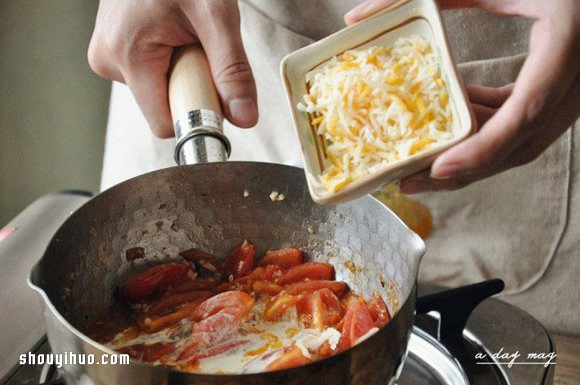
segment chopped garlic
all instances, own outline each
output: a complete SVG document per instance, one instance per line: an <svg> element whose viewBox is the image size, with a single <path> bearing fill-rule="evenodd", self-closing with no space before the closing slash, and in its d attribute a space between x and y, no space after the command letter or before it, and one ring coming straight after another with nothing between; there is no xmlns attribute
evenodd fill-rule
<svg viewBox="0 0 580 385"><path fill-rule="evenodd" d="M308 73L305 78L309 88L303 103L299 103L298 108L310 114L312 124L322 139L326 156L321 179L326 189L335 193L356 179L379 170L389 164L407 158L453 138L451 127L452 117L447 88L440 71L438 58L425 38L416 36L398 39L392 47L375 46L367 49L347 51Z"/></svg>

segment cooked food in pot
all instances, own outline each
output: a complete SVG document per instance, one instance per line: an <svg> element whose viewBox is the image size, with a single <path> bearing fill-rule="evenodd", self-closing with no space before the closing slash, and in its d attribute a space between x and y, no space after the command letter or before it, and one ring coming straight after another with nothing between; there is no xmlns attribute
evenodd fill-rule
<svg viewBox="0 0 580 385"><path fill-rule="evenodd" d="M369 48L348 50L317 67L306 75L308 92L304 97L304 102L297 107L309 114L312 127L320 137L325 156L321 180L325 188L332 192L339 191L358 178L370 174L398 161L406 159L453 139L452 124L453 118L448 100L448 90L440 69L439 58L427 40L417 35L398 39L393 46L374 46Z"/></svg>
<svg viewBox="0 0 580 385"><path fill-rule="evenodd" d="M346 283L335 280L335 273L332 264L304 261L304 251L291 247L267 251L263 257L256 260L254 246L245 240L223 260L198 249L186 250L180 254L184 261L160 264L149 268L137 276L125 280L120 289L120 296L130 310L128 323L115 325L117 330L105 337L99 331L111 323L107 316L92 327L89 335L117 351L131 355L135 359L188 372L215 374L257 372L279 370L306 364L332 355L349 348L371 335L390 321L389 310L378 292L366 299L350 290Z"/></svg>

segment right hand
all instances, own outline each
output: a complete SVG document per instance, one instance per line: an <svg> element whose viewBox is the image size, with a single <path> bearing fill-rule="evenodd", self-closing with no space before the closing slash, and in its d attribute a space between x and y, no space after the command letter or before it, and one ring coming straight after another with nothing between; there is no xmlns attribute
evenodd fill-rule
<svg viewBox="0 0 580 385"><path fill-rule="evenodd" d="M240 33L240 18L237 0L170 0L164 1L118 0L100 0L95 27L88 50L88 58L91 68L99 75L128 85L154 133L158 136L165 138L173 136L173 126L168 101L168 74L173 48L200 42L207 55L214 81L227 119L238 127L250 127L256 124L258 118L256 88L250 66L245 53Z"/></svg>

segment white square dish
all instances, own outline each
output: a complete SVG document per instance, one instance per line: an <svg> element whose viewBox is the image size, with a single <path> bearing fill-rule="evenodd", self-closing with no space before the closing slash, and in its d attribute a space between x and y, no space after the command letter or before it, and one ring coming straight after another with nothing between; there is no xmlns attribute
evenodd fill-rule
<svg viewBox="0 0 580 385"><path fill-rule="evenodd" d="M300 142L306 177L311 195L314 201L320 204L335 204L351 200L375 191L385 184L417 172L429 166L437 155L466 138L476 130L476 121L450 50L438 7L433 0L405 0L397 3L382 12L288 55L281 62L281 74L291 112L294 126ZM356 179L338 191L332 192L326 189L321 181L325 154L321 139L312 125L309 114L298 109L298 104L303 101L303 96L309 92L305 78L307 73L336 56L350 49L362 49L374 46L392 46L397 39L416 34L428 41L439 59L441 75L447 86L451 111L453 117L451 127L453 138L449 141L436 145L403 159L395 161L374 172Z"/></svg>

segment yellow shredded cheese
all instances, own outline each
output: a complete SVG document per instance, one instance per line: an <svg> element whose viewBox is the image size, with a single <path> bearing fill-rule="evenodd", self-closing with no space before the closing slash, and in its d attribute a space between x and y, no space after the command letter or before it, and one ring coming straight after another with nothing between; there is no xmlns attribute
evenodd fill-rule
<svg viewBox="0 0 580 385"><path fill-rule="evenodd" d="M306 74L308 92L304 97L304 103L299 103L298 108L310 115L312 125L323 141L326 156L321 179L326 189L332 192L338 191L356 179L379 170L387 165L425 151L434 146L452 139L452 118L447 87L442 77L437 56L430 45L424 38L415 35L398 39L391 48L376 46L366 49L346 51Z"/></svg>

